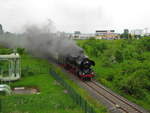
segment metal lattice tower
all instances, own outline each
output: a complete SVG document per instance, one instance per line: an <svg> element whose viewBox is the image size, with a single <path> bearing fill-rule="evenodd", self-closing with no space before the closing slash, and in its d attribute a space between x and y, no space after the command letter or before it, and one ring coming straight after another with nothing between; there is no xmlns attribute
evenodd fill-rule
<svg viewBox="0 0 150 113"><path fill-rule="evenodd" d="M0 74L0 80L3 81L14 81L20 79L21 75L21 71L20 60L20 55L17 53L15 52L9 55L0 55L0 61L3 60L10 62L9 63L8 72L8 76L4 77L2 71Z"/></svg>

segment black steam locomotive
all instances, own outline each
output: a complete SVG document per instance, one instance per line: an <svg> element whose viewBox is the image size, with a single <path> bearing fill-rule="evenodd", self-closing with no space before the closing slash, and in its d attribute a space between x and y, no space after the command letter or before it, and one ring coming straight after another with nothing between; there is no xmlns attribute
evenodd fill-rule
<svg viewBox="0 0 150 113"><path fill-rule="evenodd" d="M94 66L95 66L95 62L89 59L88 57L84 56L66 56L68 57L63 57L63 63L60 64L65 68L65 69L69 71L75 75L77 75L80 79L85 80L90 80L95 76L93 71L91 67Z"/></svg>

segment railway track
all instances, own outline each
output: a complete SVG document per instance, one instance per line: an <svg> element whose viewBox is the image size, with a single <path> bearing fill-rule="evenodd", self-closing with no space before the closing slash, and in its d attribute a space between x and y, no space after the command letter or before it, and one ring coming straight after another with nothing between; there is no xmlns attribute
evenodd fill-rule
<svg viewBox="0 0 150 113"><path fill-rule="evenodd" d="M99 83L94 80L93 79L90 83L90 81L84 81L84 82L80 80L77 76L68 76L74 81L75 81L88 91L90 91L88 92L92 94L91 95L100 101L109 109L110 113L150 113L150 112L149 112L145 110L141 107L129 101L123 97L119 95L118 95L109 89L105 87ZM63 69L63 70L69 74L73 75L75 75L71 73Z"/></svg>
<svg viewBox="0 0 150 113"><path fill-rule="evenodd" d="M138 106L132 103L120 96L114 93L100 84L95 81L92 80L91 82L84 82L84 84L85 84L90 88L98 95L106 99L109 103L113 104L113 105L115 108L116 109L121 112L124 113L149 113Z"/></svg>

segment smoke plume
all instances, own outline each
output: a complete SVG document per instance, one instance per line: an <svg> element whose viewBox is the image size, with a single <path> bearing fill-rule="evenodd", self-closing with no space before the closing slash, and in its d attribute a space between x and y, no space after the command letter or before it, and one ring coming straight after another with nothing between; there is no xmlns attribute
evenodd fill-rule
<svg viewBox="0 0 150 113"><path fill-rule="evenodd" d="M68 38L67 37L65 33L61 32L55 31L55 28L51 25L53 24L49 24L47 25L40 26L36 25L29 25L25 27L25 32L22 34L14 35L16 34L4 34L0 36L0 44L10 48L17 48L19 47L24 48L29 52L36 56L41 57L51 58L55 58L59 56L67 56L69 55L74 56L78 56L83 55L83 50L79 47L78 47L74 41Z"/></svg>

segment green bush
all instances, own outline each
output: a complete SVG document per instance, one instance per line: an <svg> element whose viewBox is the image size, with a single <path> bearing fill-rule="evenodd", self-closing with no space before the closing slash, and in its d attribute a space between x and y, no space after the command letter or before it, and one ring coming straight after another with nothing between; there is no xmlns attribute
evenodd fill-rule
<svg viewBox="0 0 150 113"><path fill-rule="evenodd" d="M146 89L150 90L150 84L149 80L150 82L149 74L148 70L142 69L139 70L134 73L135 78L136 77L137 78L140 85L139 88L142 89Z"/></svg>
<svg viewBox="0 0 150 113"><path fill-rule="evenodd" d="M9 54L13 52L13 50L11 49L3 48L1 49L0 50L0 54Z"/></svg>
<svg viewBox="0 0 150 113"><path fill-rule="evenodd" d="M86 40L80 41L78 42L81 47L83 47L86 52L89 56L90 57L95 60L96 64L95 68L94 69L96 73L96 77L95 77L99 82L116 91L122 95L126 96L128 99L132 100L147 109L150 110L149 106L150 100L150 71L150 38L142 38L138 40L137 39L111 40ZM147 101L144 100L146 99Z"/></svg>
<svg viewBox="0 0 150 113"><path fill-rule="evenodd" d="M115 58L118 63L119 61L119 63L123 61L123 55L121 50L116 50L115 54Z"/></svg>
<svg viewBox="0 0 150 113"><path fill-rule="evenodd" d="M25 53L25 48L17 48L17 52L21 55Z"/></svg>
<svg viewBox="0 0 150 113"><path fill-rule="evenodd" d="M143 38L138 42L137 47L139 48L138 52L143 53L145 51L150 51L150 37L145 37L147 38Z"/></svg>
<svg viewBox="0 0 150 113"><path fill-rule="evenodd" d="M133 76L128 76L128 77L121 81L118 87L121 87L119 89L123 91L125 93L129 95L133 96L137 98L141 98L144 97L144 93L142 89L141 90L141 85L142 85L140 80L139 77Z"/></svg>

